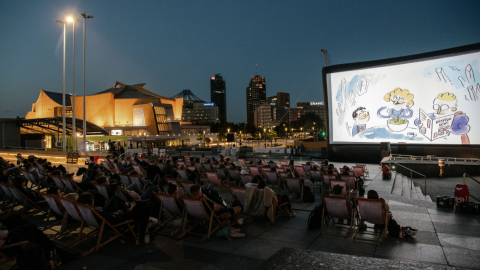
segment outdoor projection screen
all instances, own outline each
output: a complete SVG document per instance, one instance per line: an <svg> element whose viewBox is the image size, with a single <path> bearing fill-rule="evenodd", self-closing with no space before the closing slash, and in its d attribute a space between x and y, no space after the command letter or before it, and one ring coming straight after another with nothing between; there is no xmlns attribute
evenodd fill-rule
<svg viewBox="0 0 480 270"><path fill-rule="evenodd" d="M324 75L328 108L329 144L358 144L387 142L398 143L444 145L480 144L480 75L479 70L480 50L471 50L458 53L385 64L380 66L380 61L375 61L375 65L358 68L350 69L348 64L332 71L327 68Z"/></svg>

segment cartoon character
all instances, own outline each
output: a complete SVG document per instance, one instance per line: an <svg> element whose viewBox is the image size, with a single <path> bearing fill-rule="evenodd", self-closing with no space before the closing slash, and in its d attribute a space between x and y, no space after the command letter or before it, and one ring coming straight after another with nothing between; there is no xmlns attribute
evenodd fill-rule
<svg viewBox="0 0 480 270"><path fill-rule="evenodd" d="M451 123L451 128L447 125L444 129L441 125L437 132L436 130L433 136L442 136L444 132L447 137L450 133L450 132L456 135L461 135L462 144L470 144L468 134L470 127L468 124L470 118L462 112L457 110L457 100L455 95L447 92L439 94L434 100L433 103L434 114L428 114L428 118L432 120L443 118L450 113L454 113L453 117L453 121ZM424 128L425 129L421 120L417 118L414 123L419 127L421 134Z"/></svg>
<svg viewBox="0 0 480 270"><path fill-rule="evenodd" d="M355 123L352 130L352 136L354 136L359 133L365 130L366 128L366 123L369 121L370 117L369 112L365 110L367 109L364 107L358 107L352 114L352 118L354 119Z"/></svg>
<svg viewBox="0 0 480 270"><path fill-rule="evenodd" d="M414 95L410 93L408 89L395 88L393 91L389 92L384 96L384 100L388 102L393 102L393 108L387 109L387 106L380 108L377 112L378 117L385 118L393 118L397 119L404 118L411 118L413 115L413 110L409 108L414 105L413 99ZM382 112L386 109L386 113Z"/></svg>

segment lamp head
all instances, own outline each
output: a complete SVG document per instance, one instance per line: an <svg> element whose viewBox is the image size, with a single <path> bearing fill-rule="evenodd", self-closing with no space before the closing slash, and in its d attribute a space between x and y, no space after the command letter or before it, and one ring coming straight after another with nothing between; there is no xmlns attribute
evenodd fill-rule
<svg viewBox="0 0 480 270"><path fill-rule="evenodd" d="M84 17L86 17L86 12L80 14Z"/></svg>
<svg viewBox="0 0 480 270"><path fill-rule="evenodd" d="M64 22L60 20L56 20L56 22L60 23L64 23Z"/></svg>
<svg viewBox="0 0 480 270"><path fill-rule="evenodd" d="M67 17L67 22L73 22L74 21L72 17Z"/></svg>

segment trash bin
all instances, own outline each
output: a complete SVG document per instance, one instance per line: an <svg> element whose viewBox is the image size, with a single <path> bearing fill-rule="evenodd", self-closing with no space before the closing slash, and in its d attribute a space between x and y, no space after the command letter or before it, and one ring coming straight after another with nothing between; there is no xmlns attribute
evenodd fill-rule
<svg viewBox="0 0 480 270"><path fill-rule="evenodd" d="M459 211L460 209L460 203L469 201L469 190L467 185L461 184L457 184L455 188L454 197L455 195L455 211Z"/></svg>

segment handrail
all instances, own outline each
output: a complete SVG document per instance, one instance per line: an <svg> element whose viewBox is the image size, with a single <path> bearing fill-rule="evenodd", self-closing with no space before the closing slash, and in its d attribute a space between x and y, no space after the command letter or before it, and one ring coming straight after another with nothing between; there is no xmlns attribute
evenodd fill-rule
<svg viewBox="0 0 480 270"><path fill-rule="evenodd" d="M401 167L410 171L411 187L412 190L413 188L413 183L414 181L412 175L413 172L423 177L424 177L424 184L419 183L415 181L416 183L424 186L425 190L425 196L427 193L427 189L426 176L418 172L406 167L395 162L390 162L390 168L392 163L396 165Z"/></svg>
<svg viewBox="0 0 480 270"><path fill-rule="evenodd" d="M466 173L465 172L463 176L464 178L464 185L466 185L466 178L468 175L468 179L469 178L479 184L480 184L480 181L474 178ZM478 201L480 201L480 199L479 199L476 197L472 195L471 194L470 192L469 195L470 196L474 198Z"/></svg>
<svg viewBox="0 0 480 270"><path fill-rule="evenodd" d="M471 158L451 157L439 157L434 155L422 156L406 155L396 154L392 154L389 156L389 160L395 160L395 158L408 158L417 160L419 159L423 161L425 159L429 160L429 161L442 159L446 161L448 161L452 160L456 162L458 161L471 162L480 162L480 158Z"/></svg>

